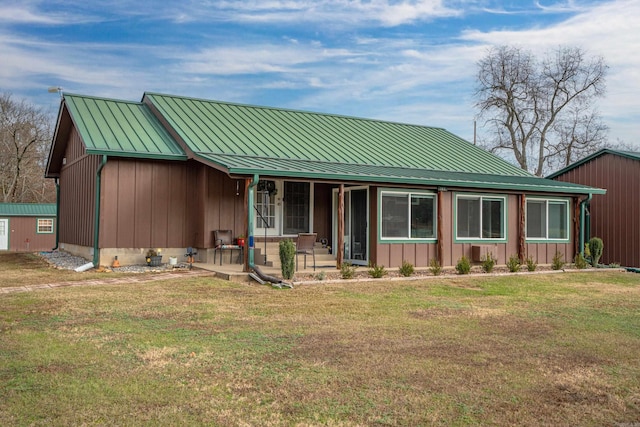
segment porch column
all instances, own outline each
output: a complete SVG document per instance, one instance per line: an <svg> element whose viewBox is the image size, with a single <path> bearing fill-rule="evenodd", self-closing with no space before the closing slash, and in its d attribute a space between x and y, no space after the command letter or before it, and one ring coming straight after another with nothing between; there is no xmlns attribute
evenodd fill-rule
<svg viewBox="0 0 640 427"><path fill-rule="evenodd" d="M443 192L447 190L442 188L438 188L437 197L437 258L440 266L444 266L444 258L443 254L444 240L443 235L444 237L443 210Z"/></svg>
<svg viewBox="0 0 640 427"><path fill-rule="evenodd" d="M525 251L526 253L525 242L526 231L525 228L525 221L526 199L525 194L521 194L519 197L520 201L519 212L518 240L518 257L521 262L525 262Z"/></svg>
<svg viewBox="0 0 640 427"><path fill-rule="evenodd" d="M249 188L251 181L250 177L245 179L244 198L244 223L243 225L244 235L248 237L245 241L245 246L243 249L243 272L250 272L249 265L249 252L248 248L249 224L249 202L248 198L249 192Z"/></svg>
<svg viewBox="0 0 640 427"><path fill-rule="evenodd" d="M344 252L344 184L340 184L339 188L338 197L338 210L337 241L335 246L336 248L336 264L337 270L341 268L343 262Z"/></svg>

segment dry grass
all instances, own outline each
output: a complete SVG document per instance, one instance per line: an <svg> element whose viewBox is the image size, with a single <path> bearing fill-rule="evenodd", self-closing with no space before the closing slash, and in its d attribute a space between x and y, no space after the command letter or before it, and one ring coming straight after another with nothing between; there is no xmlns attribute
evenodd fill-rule
<svg viewBox="0 0 640 427"><path fill-rule="evenodd" d="M97 279L112 278L123 277L130 275L125 273L104 273L92 271L80 274L70 270L57 269L51 266L41 257L34 253L2 252L0 255L0 287L13 287L29 285L52 284L50 283L81 281Z"/></svg>
<svg viewBox="0 0 640 427"><path fill-rule="evenodd" d="M69 288L0 296L0 425L76 425L80 424L163 425L189 424L299 426L322 425L612 425L637 422L640 416L640 276L616 271L553 275L435 279L407 282L336 283L300 286L289 291L203 279L147 284Z"/></svg>

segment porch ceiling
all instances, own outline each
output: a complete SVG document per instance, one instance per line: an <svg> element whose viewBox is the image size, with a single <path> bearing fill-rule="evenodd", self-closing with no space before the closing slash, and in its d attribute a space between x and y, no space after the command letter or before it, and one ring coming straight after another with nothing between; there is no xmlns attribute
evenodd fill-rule
<svg viewBox="0 0 640 427"><path fill-rule="evenodd" d="M581 194L605 194L606 190L532 176L513 176L429 170L425 169L372 165L354 164L298 159L287 159L251 156L205 153L196 153L198 157L226 168L230 174L245 175L256 174L294 178L368 182L383 184L406 184L461 188L488 189L498 189L533 192Z"/></svg>

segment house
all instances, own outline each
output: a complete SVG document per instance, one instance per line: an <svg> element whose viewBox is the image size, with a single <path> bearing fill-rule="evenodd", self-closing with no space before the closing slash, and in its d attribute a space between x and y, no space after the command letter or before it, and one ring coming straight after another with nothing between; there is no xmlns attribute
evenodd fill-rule
<svg viewBox="0 0 640 427"><path fill-rule="evenodd" d="M603 149L550 175L549 178L559 181L599 187L608 189L606 195L598 195L588 202L588 210L585 241L594 236L600 237L604 243L604 251L600 262L605 264L616 263L629 267L640 267L640 193L640 153L607 149Z"/></svg>
<svg viewBox="0 0 640 427"><path fill-rule="evenodd" d="M56 233L57 229L56 214L56 204L17 203L0 203L0 251L51 251L56 244Z"/></svg>
<svg viewBox="0 0 640 427"><path fill-rule="evenodd" d="M141 102L134 102L64 94L45 174L59 185L59 244L62 249L108 266L116 255L121 263L141 263L148 248L159 248L167 256L183 256L186 247L196 247L202 262L214 260L214 230L232 230L235 236L247 235L248 249L245 253L245 269L256 263L257 243L298 236L302 232L316 232L318 239L332 247L336 267L346 261L364 265L372 262L392 269L407 261L420 268L436 258L443 266L455 265L462 255L476 259L490 251L502 265L512 256L531 257L541 264L550 263L558 250L567 261L573 258L579 246L581 208L593 194L604 194L605 190L536 177L454 135L444 129L343 116L230 103L145 92Z"/></svg>

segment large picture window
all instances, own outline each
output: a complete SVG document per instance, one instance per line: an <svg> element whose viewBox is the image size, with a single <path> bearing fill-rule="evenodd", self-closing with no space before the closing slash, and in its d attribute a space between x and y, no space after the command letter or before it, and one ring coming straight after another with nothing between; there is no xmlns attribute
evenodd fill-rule
<svg viewBox="0 0 640 427"><path fill-rule="evenodd" d="M431 193L406 192L388 191L382 191L381 196L381 235L382 239L433 239L436 237L435 222L435 196Z"/></svg>
<svg viewBox="0 0 640 427"><path fill-rule="evenodd" d="M527 239L543 240L569 240L569 203L567 200L535 199L528 199L526 203L526 235Z"/></svg>
<svg viewBox="0 0 640 427"><path fill-rule="evenodd" d="M457 239L478 239L501 240L506 238L506 224L505 205L506 201L504 197L471 195L457 195L456 198L456 235Z"/></svg>

